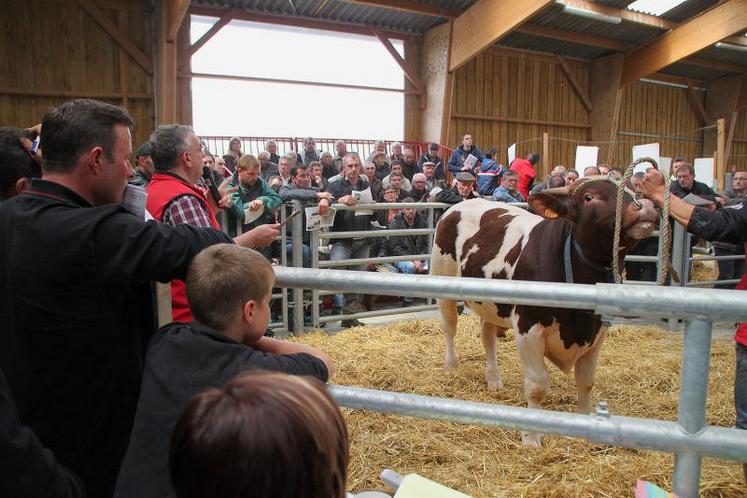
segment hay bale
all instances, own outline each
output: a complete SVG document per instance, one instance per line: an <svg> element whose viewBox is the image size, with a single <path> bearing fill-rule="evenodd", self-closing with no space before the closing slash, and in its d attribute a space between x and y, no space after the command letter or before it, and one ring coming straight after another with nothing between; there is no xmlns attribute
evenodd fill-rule
<svg viewBox="0 0 747 498"><path fill-rule="evenodd" d="M638 477L670 490L674 456L657 452L608 447L559 436L544 436L541 450L522 448L518 432L344 409L351 437L349 489L382 488L377 474L386 466L404 474L415 472L476 497L515 496L540 497L593 496L631 496ZM324 349L335 361L338 369L333 382L337 384L518 406L525 406L521 368L510 331L508 339L498 341L498 355L505 389L489 394L484 382L485 360L477 318L465 315L459 320L456 344L461 366L449 374L442 370L444 347L437 320L411 321L376 327L357 327L332 336L319 332L294 339ZM626 326L611 328L600 357L593 400L606 400L613 414L676 421L682 337L654 327ZM733 392L734 342L725 338L713 342L707 414L707 424L729 427L734 425ZM702 497L745 497L740 463L705 458L701 482ZM575 410L576 393L574 380L550 366L551 384L544 408L571 412Z"/></svg>

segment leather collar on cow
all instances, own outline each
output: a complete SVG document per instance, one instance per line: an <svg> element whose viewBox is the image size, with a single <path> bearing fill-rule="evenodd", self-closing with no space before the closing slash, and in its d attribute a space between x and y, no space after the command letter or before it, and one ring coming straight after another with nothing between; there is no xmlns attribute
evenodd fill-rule
<svg viewBox="0 0 747 498"><path fill-rule="evenodd" d="M598 272L609 272L613 269L610 267L597 265L589 260L583 253L582 249L578 243L572 235L573 231L569 230L564 246L564 257L565 275L566 283L574 283L570 250L572 246L584 265L589 267Z"/></svg>

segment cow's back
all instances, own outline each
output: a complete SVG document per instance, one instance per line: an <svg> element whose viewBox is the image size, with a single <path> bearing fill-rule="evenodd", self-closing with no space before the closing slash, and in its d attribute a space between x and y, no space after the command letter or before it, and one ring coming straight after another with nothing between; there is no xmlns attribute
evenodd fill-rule
<svg viewBox="0 0 747 498"><path fill-rule="evenodd" d="M457 204L448 209L440 219L436 228L431 263L431 274L436 275L508 279L512 277L517 262L532 230L543 219L520 208L509 204L481 199L472 199Z"/></svg>

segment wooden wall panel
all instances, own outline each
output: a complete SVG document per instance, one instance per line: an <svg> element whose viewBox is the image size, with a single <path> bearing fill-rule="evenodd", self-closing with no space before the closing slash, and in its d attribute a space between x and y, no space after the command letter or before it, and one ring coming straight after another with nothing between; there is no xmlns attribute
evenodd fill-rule
<svg viewBox="0 0 747 498"><path fill-rule="evenodd" d="M517 142L517 155L526 156L530 151L542 152L541 136L545 131L551 135L549 164L572 164L575 156L575 145L588 139L588 113L574 92L555 58L510 50L492 49L474 58L455 73L455 89L448 147L459 145L463 133L471 131L477 144L483 151L490 147L498 149L498 162L506 162L506 147ZM568 61L577 82L588 94L589 82L589 64ZM569 123L579 125L570 128Z"/></svg>
<svg viewBox="0 0 747 498"><path fill-rule="evenodd" d="M747 107L738 110L737 121L734 134L731 153L727 167L727 171L731 171L731 165L735 165L736 171L747 171Z"/></svg>
<svg viewBox="0 0 747 498"><path fill-rule="evenodd" d="M27 127L39 122L49 109L71 98L88 97L127 107L137 123L133 133L133 144L135 148L149 136L153 128L152 82L150 75L130 58L108 34L74 1L50 0L6 0L3 4L3 14L0 18L0 125ZM152 48L150 2L146 0L93 0L103 13L128 36L135 45L149 56Z"/></svg>
<svg viewBox="0 0 747 498"><path fill-rule="evenodd" d="M688 97L687 89L640 81L625 88L622 98L617 140L612 149L612 164L625 168L630 163L633 145L659 142L662 157L684 156L689 160L712 153L703 151L704 133L715 133L715 128L705 131L696 131L704 126ZM697 90L696 95L704 105L705 99L705 92Z"/></svg>

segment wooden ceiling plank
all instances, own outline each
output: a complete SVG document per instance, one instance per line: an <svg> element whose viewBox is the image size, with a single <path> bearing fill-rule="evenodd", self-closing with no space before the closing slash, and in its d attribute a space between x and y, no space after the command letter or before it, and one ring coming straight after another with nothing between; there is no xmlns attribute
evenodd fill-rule
<svg viewBox="0 0 747 498"><path fill-rule="evenodd" d="M454 20L453 35L451 42L451 57L449 71L454 71L485 50L553 2L553 0L479 0L466 11Z"/></svg>
<svg viewBox="0 0 747 498"><path fill-rule="evenodd" d="M144 53L132 42L128 36L124 33L90 0L77 0L80 7L93 18L93 20L127 52L148 74L153 74L153 70L151 58Z"/></svg>
<svg viewBox="0 0 747 498"><path fill-rule="evenodd" d="M633 47L631 44L615 40L608 39L576 32L567 31L539 25L531 23L525 23L514 30L516 31L541 37L598 47L621 52L625 52Z"/></svg>
<svg viewBox="0 0 747 498"><path fill-rule="evenodd" d="M621 83L621 87L625 86L712 45L722 39L747 29L747 0L730 0L715 7L702 15L695 18L666 33L650 43L636 49L626 55Z"/></svg>
<svg viewBox="0 0 747 498"><path fill-rule="evenodd" d="M351 3L400 11L404 12L437 17L443 17L449 19L455 19L461 15L462 11L440 7L439 6L422 3L414 2L410 0L341 0L347 3Z"/></svg>

